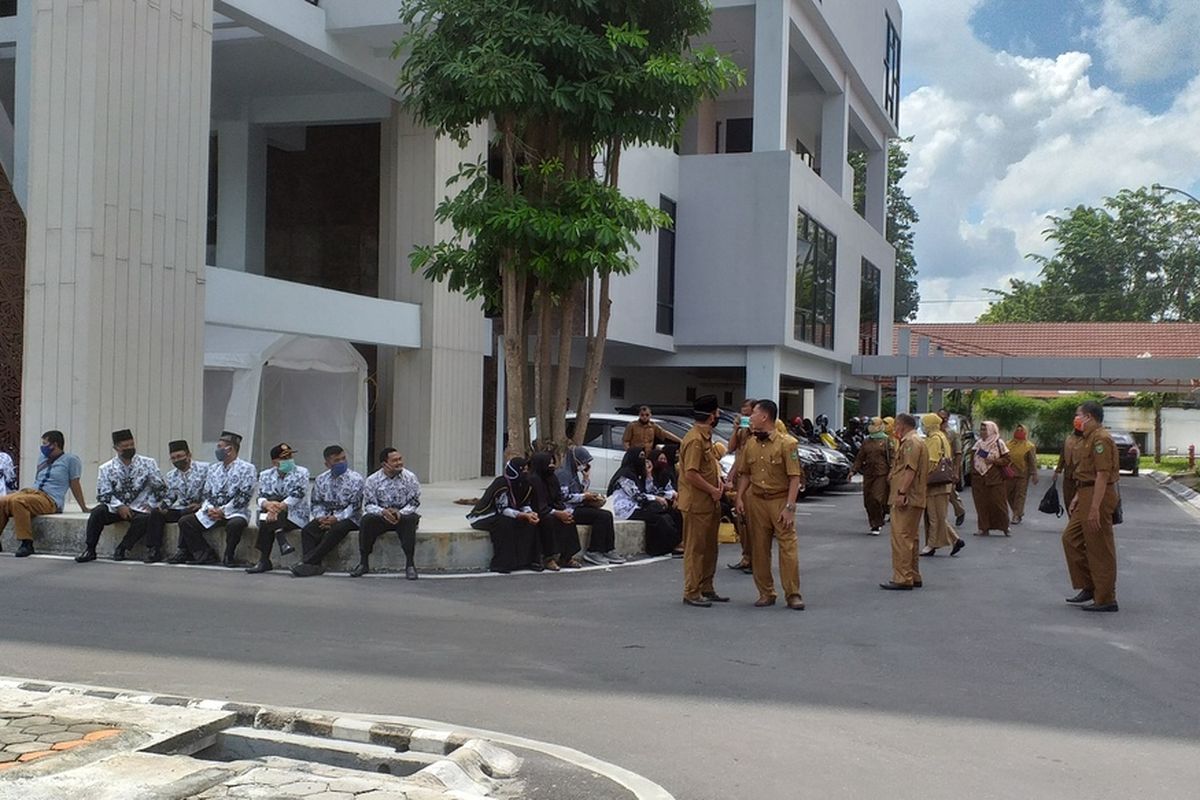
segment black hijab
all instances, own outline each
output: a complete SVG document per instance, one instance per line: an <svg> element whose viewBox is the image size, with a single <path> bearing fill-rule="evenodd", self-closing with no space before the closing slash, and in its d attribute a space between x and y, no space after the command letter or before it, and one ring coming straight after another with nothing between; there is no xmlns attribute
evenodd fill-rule
<svg viewBox="0 0 1200 800"><path fill-rule="evenodd" d="M668 484L675 486L678 479L669 454L664 450L657 450L654 454L653 468L652 473L652 479L657 489L665 490ZM666 456L668 462L664 465L661 465L658 460L660 455Z"/></svg>
<svg viewBox="0 0 1200 800"><path fill-rule="evenodd" d="M564 456L563 462L555 474L560 487L567 487L567 491L571 494L583 494L588 490L578 475L583 466L592 462L593 458L589 451L582 446L569 447Z"/></svg>
<svg viewBox="0 0 1200 800"><path fill-rule="evenodd" d="M637 486L643 487L645 478L645 458L644 451L639 447L632 447L627 450L619 468L612 477L607 489L609 495L616 494L620 479L627 478L634 481Z"/></svg>
<svg viewBox="0 0 1200 800"><path fill-rule="evenodd" d="M558 509L561 505L561 489L553 467L553 454L548 452L537 452L530 461L529 482L536 499L536 506L540 513L550 509Z"/></svg>
<svg viewBox="0 0 1200 800"><path fill-rule="evenodd" d="M523 470L528 463L526 459L517 457L510 460L505 466L503 475L496 477L468 515L469 519L499 512L500 508L496 499L501 495L506 495L505 507L515 508L519 509L528 505L532 491L526 475Z"/></svg>

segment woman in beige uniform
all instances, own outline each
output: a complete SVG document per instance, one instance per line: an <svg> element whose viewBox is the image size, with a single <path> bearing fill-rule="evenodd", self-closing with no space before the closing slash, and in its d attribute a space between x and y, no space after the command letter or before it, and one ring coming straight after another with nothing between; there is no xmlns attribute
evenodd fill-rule
<svg viewBox="0 0 1200 800"><path fill-rule="evenodd" d="M891 462L891 451L883 420L879 417L873 417L868 427L868 436L860 448L851 467L850 475L859 474L863 475L863 501L870 527L870 535L879 536L886 515L889 489L888 478Z"/></svg>
<svg viewBox="0 0 1200 800"><path fill-rule="evenodd" d="M1038 484L1036 447L1028 438L1028 434L1024 425L1018 424L1014 430L1013 439L1008 442L1010 461L1013 477L1006 479L1006 494L1012 517L1012 524L1016 525L1022 523L1029 483Z"/></svg>
<svg viewBox="0 0 1200 800"><path fill-rule="evenodd" d="M922 416L921 421L923 430L926 436L925 442L928 459L930 463L929 472L932 477L943 459L948 459L951 479L945 482L928 484L924 519L926 548L920 552L920 556L932 556L939 548L951 547L951 556L957 555L965 544L959 537L948 516L950 497L954 485L953 452L948 439L941 429L942 420L938 414L930 413Z"/></svg>
<svg viewBox="0 0 1200 800"><path fill-rule="evenodd" d="M998 426L992 420L981 423L980 436L975 445L972 466L973 472L971 484L973 498L977 516L978 536L987 536L990 530L998 530L1009 537L1009 520L1005 487L1004 467L1010 463L1008 447L1000 436Z"/></svg>

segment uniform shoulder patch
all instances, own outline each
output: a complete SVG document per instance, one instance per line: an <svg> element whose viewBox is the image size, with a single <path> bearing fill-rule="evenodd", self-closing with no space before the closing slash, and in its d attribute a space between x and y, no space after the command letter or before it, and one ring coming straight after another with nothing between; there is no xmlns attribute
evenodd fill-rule
<svg viewBox="0 0 1200 800"><path fill-rule="evenodd" d="M1104 453L1105 447L1103 443L1098 443L1094 445L1095 453L1100 454Z"/></svg>
<svg viewBox="0 0 1200 800"><path fill-rule="evenodd" d="M795 461L795 460L799 460L799 454L797 450L793 449L790 454L791 459Z"/></svg>

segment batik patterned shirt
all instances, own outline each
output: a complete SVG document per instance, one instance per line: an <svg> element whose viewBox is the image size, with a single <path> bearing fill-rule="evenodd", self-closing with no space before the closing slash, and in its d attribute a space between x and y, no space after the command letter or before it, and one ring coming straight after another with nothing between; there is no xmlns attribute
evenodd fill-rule
<svg viewBox="0 0 1200 800"><path fill-rule="evenodd" d="M381 514L384 509L389 508L395 509L402 514L415 514L420 504L420 484L415 474L404 468L395 477L389 478L381 468L365 480L363 498L363 512L369 514Z"/></svg>
<svg viewBox="0 0 1200 800"><path fill-rule="evenodd" d="M312 513L313 519L331 515L340 521L349 519L360 523L365 482L362 475L352 470L348 470L340 476L334 476L331 471L327 470L317 477L312 496Z"/></svg>
<svg viewBox="0 0 1200 800"><path fill-rule="evenodd" d="M268 501L283 502L287 507L287 520L299 527L303 527L310 519L309 501L308 497L309 487L309 473L307 468L297 465L291 471L282 475L275 466L259 473L259 492L258 505L261 520L265 519L264 504Z"/></svg>
<svg viewBox="0 0 1200 800"><path fill-rule="evenodd" d="M200 514L210 508L221 508L226 518L235 517L249 519L249 504L255 488L257 475L254 465L242 459L236 459L229 464L219 463L210 464L207 471L203 493L203 505Z"/></svg>
<svg viewBox="0 0 1200 800"><path fill-rule="evenodd" d="M167 490L156 461L148 456L135 455L128 465L119 458L114 458L100 466L97 487L97 500L114 513L123 505L136 512L147 513L159 503Z"/></svg>
<svg viewBox="0 0 1200 800"><path fill-rule="evenodd" d="M6 453L0 451L0 496L16 490L18 486L16 470L13 462L10 456Z"/></svg>
<svg viewBox="0 0 1200 800"><path fill-rule="evenodd" d="M168 509L182 511L193 505L200 505L204 498L204 488L209 464L205 462L192 461L189 468L185 473L174 467L167 473L165 480L166 492L162 502L163 506Z"/></svg>

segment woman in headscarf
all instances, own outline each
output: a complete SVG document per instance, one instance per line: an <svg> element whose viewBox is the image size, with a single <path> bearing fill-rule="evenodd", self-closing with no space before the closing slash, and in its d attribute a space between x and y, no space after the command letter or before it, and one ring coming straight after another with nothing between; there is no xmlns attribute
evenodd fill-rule
<svg viewBox="0 0 1200 800"><path fill-rule="evenodd" d="M971 487L977 518L978 532L974 535L987 536L990 530L998 530L1009 536L1009 520L1005 487L1004 467L1010 463L1009 448L1000 436L998 427L994 422L986 421L981 424L979 437L974 446Z"/></svg>
<svg viewBox="0 0 1200 800"><path fill-rule="evenodd" d="M582 562L576 557L581 547L578 532L573 515L566 507L555 471L554 455L548 452L537 452L530 461L529 472L529 482L533 490L533 508L537 515L545 568L551 571L558 571L560 567L574 569L582 567Z"/></svg>
<svg viewBox="0 0 1200 800"><path fill-rule="evenodd" d="M951 556L955 555L966 545L958 535L948 516L949 501L954 484L954 471L953 450L948 438L942 430L942 419L937 413L927 413L921 417L922 428L926 436L925 441L931 476L938 470L940 464L945 460L950 480L940 483L929 483L926 490L925 527L925 549L919 553L923 556L931 556L941 547L951 547Z"/></svg>
<svg viewBox="0 0 1200 800"><path fill-rule="evenodd" d="M887 510L889 486L888 478L892 456L882 417L873 417L868 427L868 436L861 446L851 467L850 476L860 473L863 477L863 501L870 527L869 534L879 536Z"/></svg>
<svg viewBox="0 0 1200 800"><path fill-rule="evenodd" d="M1028 438L1028 433L1024 425L1018 424L1014 430L1013 439L1008 442L1013 477L1006 479L1006 494L1012 517L1012 524L1016 525L1022 523L1028 486L1031 481L1036 486L1038 482L1036 451L1036 447Z"/></svg>
<svg viewBox="0 0 1200 800"><path fill-rule="evenodd" d="M608 494L612 498L613 514L618 519L633 519L645 522L645 549L649 555L663 555L671 552L679 546L682 538L681 529L672 515L665 499L647 493L645 489L646 461L643 449L634 447L627 450L620 467L614 474L608 487Z"/></svg>
<svg viewBox="0 0 1200 800"><path fill-rule="evenodd" d="M664 448L659 447L655 449L651 477L656 494L660 494L669 500L673 500L677 495L677 476L670 457Z"/></svg>
<svg viewBox="0 0 1200 800"><path fill-rule="evenodd" d="M590 535L587 549L582 556L586 562L598 565L625 563L625 558L615 550L615 530L612 512L603 508L605 501L602 496L590 490L590 473L593 457L587 449L580 445L568 449L556 474L567 508L573 513L576 523L590 526Z"/></svg>
<svg viewBox="0 0 1200 800"><path fill-rule="evenodd" d="M538 572L543 569L542 551L537 527L538 517L532 508L533 492L528 482L526 473L528 462L523 458L512 458L505 466L503 474L494 480L466 517L472 528L489 532L493 547L493 556L490 567L493 571L506 574L518 569L528 568Z"/></svg>

